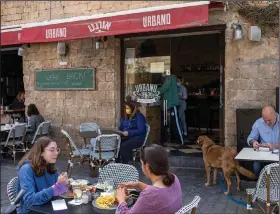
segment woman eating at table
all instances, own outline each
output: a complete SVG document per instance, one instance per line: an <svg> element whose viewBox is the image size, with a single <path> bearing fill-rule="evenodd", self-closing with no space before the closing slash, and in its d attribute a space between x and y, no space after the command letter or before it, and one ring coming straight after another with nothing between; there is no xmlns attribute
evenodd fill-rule
<svg viewBox="0 0 280 214"><path fill-rule="evenodd" d="M68 179L66 171L59 176L56 169L55 164L60 150L57 146L56 142L47 137L41 137L28 153L25 155L19 163L19 169L18 178L19 180L18 189L19 192L22 188L25 192L20 202L19 214L28 213L30 207L37 205L41 205L51 200L52 197L60 195L64 193L68 190Z"/></svg>
<svg viewBox="0 0 280 214"><path fill-rule="evenodd" d="M28 121L29 125L30 125L27 130L27 134L26 137L27 141L31 141L32 140L37 129L40 124L45 121L43 117L44 116L41 116L38 110L38 109L35 104L30 104L28 107L27 111Z"/></svg>
<svg viewBox="0 0 280 214"><path fill-rule="evenodd" d="M122 136L122 138L120 148L120 159L123 164L128 164L128 161L132 159L132 153L133 149L139 148L143 145L146 135L146 121L145 117L137 108L132 102L129 102L125 103L125 110L124 117L120 124L119 128L119 132Z"/></svg>
<svg viewBox="0 0 280 214"><path fill-rule="evenodd" d="M132 182L120 184L116 192L116 197L118 201L119 205L117 211L120 214L124 214L151 213L155 214L170 213L176 213L182 206L182 192L180 183L176 175L169 172L168 155L164 148L160 145L154 144L141 150L140 157L141 158L142 170L145 175L152 183L152 185L148 185L144 183L140 182ZM141 192L136 202L133 207L129 209L126 202L127 196L127 188L135 188L141 190Z"/></svg>

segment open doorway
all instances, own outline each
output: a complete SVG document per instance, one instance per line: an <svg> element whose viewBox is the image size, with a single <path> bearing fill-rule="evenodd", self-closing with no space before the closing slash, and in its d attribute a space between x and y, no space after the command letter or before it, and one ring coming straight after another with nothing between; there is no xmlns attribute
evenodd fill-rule
<svg viewBox="0 0 280 214"><path fill-rule="evenodd" d="M18 47L13 47L11 48L2 48L1 51L1 105L4 106L10 106L13 101L19 92L24 91L23 74L22 57L18 55Z"/></svg>
<svg viewBox="0 0 280 214"><path fill-rule="evenodd" d="M138 107L145 116L151 127L148 143L163 143L161 140L161 124L163 120L162 100L156 100L152 103L147 103L147 99L151 95L155 96L150 89L151 85L158 88L162 84L161 79L162 73L169 71L172 74L182 77L188 90L188 107L185 113L188 130L188 135L185 139L185 145L193 145L199 135L206 134L210 136L216 143L223 142L224 130L224 104L224 75L223 71L224 61L224 31L209 31L203 32L171 34L171 32L161 35L152 35L146 36L142 34L136 37L125 38L122 42L122 59L123 83L122 87L123 98L132 97L136 97L138 101Z"/></svg>
<svg viewBox="0 0 280 214"><path fill-rule="evenodd" d="M222 135L223 136L223 85L224 84L223 77L223 54L224 52L221 47L223 44L220 33L213 32L209 34L195 35L191 35L171 38L171 66L172 74L182 78L184 86L187 88L188 95L187 102L187 110L185 111L188 133L188 138L186 139L186 143L191 143L196 140L199 135L207 134L218 144Z"/></svg>

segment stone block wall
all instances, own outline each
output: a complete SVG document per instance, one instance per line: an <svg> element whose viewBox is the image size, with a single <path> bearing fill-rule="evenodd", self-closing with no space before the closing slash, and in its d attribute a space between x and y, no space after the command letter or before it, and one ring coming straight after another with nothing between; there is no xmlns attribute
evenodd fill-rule
<svg viewBox="0 0 280 214"><path fill-rule="evenodd" d="M245 22L247 21L237 13L229 11L227 13L215 11L210 13L209 22L211 24L226 24L227 28L225 41L226 45L225 52L225 66L224 70L225 74L225 138L225 145L236 145L236 109L243 108L261 108L265 105L269 105L276 106L276 88L279 83L279 64L278 66L279 52L278 39L274 29L267 28L262 33L262 37L260 42L253 42L248 39L248 30L252 23ZM232 34L231 25L238 22L242 25L245 39L236 41L232 40Z"/></svg>
<svg viewBox="0 0 280 214"><path fill-rule="evenodd" d="M57 43L51 43L31 44L31 48L27 49L23 57L23 64L24 82L26 94L26 105L32 103L36 104L41 114L47 119L53 121L52 128L53 137L58 141L61 141L60 129L64 129L78 142L82 142L81 138L77 136L77 132L81 123L90 122L95 122L103 127L116 127L116 121L119 121L118 113L120 85L116 82L120 74L120 40L113 37L109 37L103 47L102 43L97 51L95 48L95 39L90 39L76 40L67 42L68 49L68 53L64 59L68 64L64 66L59 65L59 57L57 53ZM64 68L96 68L96 91L36 91L34 85L35 69L61 69ZM64 144L60 146L64 148Z"/></svg>

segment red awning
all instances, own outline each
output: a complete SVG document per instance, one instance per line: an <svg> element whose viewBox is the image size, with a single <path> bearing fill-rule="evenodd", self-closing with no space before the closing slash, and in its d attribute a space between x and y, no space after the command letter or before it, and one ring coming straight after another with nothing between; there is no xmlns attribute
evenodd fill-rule
<svg viewBox="0 0 280 214"><path fill-rule="evenodd" d="M20 43L35 43L52 42L70 40L86 38L106 36L125 34L175 29L206 25L208 22L208 15L209 1L199 1L181 4L177 4L130 10L104 14L100 14L89 16L83 16L66 19L54 20L42 22L26 24L22 25L22 29ZM8 40L1 40L1 45L6 45ZM5 36L1 34L1 38Z"/></svg>
<svg viewBox="0 0 280 214"><path fill-rule="evenodd" d="M17 26L18 27L12 27L1 29L1 45L10 45L21 44L21 40L20 42L21 36L21 27Z"/></svg>

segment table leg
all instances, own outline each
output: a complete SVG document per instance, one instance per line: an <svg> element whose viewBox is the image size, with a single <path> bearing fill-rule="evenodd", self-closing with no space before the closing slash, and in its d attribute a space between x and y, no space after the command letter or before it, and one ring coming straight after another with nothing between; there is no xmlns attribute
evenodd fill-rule
<svg viewBox="0 0 280 214"><path fill-rule="evenodd" d="M247 214L250 214L251 212L252 199L252 195L250 194L248 194L247 197Z"/></svg>
<svg viewBox="0 0 280 214"><path fill-rule="evenodd" d="M268 170L267 173L267 183L266 181L267 189L267 194L266 209L266 214L270 214L270 170Z"/></svg>

